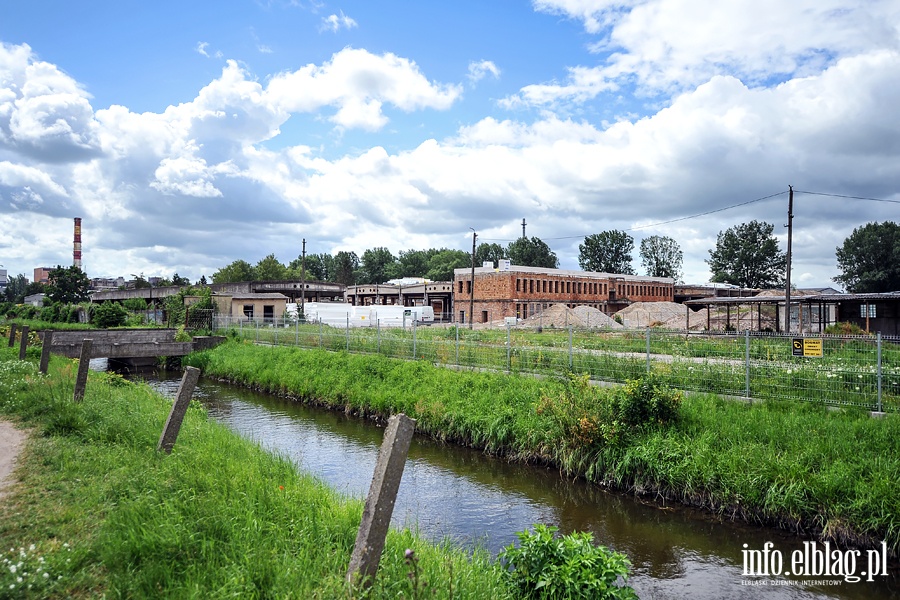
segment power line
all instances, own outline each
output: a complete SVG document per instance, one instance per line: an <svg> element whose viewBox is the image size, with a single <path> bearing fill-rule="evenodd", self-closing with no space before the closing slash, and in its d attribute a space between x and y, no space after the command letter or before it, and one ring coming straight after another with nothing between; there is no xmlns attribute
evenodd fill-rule
<svg viewBox="0 0 900 600"><path fill-rule="evenodd" d="M900 200L894 200L866 197L846 195L817 192L795 190L795 193L841 198L871 201L900 204Z"/></svg>

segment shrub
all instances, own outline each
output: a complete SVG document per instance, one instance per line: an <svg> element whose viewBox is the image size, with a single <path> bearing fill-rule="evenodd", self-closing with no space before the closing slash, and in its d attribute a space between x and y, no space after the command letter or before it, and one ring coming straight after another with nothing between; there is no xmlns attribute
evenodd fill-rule
<svg viewBox="0 0 900 600"><path fill-rule="evenodd" d="M116 302L104 302L94 306L91 317L91 322L96 326L100 328L104 328L122 326L125 322L128 316L128 312L123 306Z"/></svg>
<svg viewBox="0 0 900 600"><path fill-rule="evenodd" d="M873 335L866 331L854 323L846 322L840 322L827 326L824 330L824 334L837 335Z"/></svg>
<svg viewBox="0 0 900 600"><path fill-rule="evenodd" d="M147 310L147 302L144 298L136 297L134 298L129 298L123 301L122 304L127 310L132 311L142 311Z"/></svg>
<svg viewBox="0 0 900 600"><path fill-rule="evenodd" d="M609 599L627 599L638 598L631 586L618 585L619 578L626 583L631 563L624 554L613 551L603 546L593 546L591 534L587 532L575 533L561 537L554 536L559 528L536 524L533 533L526 531L517 533L521 545L517 549L513 544L507 547L500 553L500 560L505 568L504 574L519 597L529 599L584 598Z"/></svg>

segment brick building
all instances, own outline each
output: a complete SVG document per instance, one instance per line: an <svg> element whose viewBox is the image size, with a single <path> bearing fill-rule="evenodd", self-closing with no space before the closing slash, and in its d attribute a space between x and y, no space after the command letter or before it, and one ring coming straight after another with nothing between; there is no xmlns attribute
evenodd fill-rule
<svg viewBox="0 0 900 600"><path fill-rule="evenodd" d="M674 301L674 279L663 278L507 265L501 265L501 269L486 266L475 268L474 321L487 322L509 317L527 318L554 304L565 304L569 306L588 305L610 315L634 302ZM454 270L454 299L455 315L460 322L469 322L469 312L472 301L472 268Z"/></svg>

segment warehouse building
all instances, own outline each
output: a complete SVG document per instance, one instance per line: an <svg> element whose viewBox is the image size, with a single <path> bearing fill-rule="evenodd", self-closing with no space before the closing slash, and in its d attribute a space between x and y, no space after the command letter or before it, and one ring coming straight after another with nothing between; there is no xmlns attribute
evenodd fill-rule
<svg viewBox="0 0 900 600"><path fill-rule="evenodd" d="M472 269L466 268L454 270L454 306L459 322L470 322L470 309L476 322L488 322L510 317L524 319L536 314L553 304L564 304L570 307L581 305L591 306L610 315L634 302L674 301L674 279L666 278L554 269L512 265L507 261L501 261L499 268L494 268L493 262L474 269L474 298L472 290Z"/></svg>

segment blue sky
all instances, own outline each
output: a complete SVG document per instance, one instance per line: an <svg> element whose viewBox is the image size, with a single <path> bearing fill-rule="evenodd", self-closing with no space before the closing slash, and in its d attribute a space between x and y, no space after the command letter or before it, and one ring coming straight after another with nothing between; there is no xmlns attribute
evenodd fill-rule
<svg viewBox="0 0 900 600"><path fill-rule="evenodd" d="M469 248L473 226L482 240L506 243L521 234L521 219L558 254L563 268L577 268L579 236L623 228L639 243L647 235L667 235L677 240L685 254L685 281L708 281L706 259L719 231L753 219L773 223L784 248L787 194L721 211L789 188L891 201L796 195L793 281L801 286L826 286L837 273L834 250L855 227L900 215L900 1L737 0L714 5L698 0L554 0L478 2L108 2L72 3L34 0L6 3L0 25L0 262L12 275L71 261L72 216L83 217L84 267L90 276L178 274L196 279L240 258L253 263L273 252L285 264L298 255L302 237L311 253L386 247L393 251L434 247Z"/></svg>

